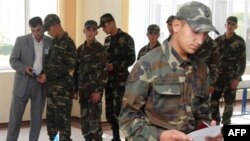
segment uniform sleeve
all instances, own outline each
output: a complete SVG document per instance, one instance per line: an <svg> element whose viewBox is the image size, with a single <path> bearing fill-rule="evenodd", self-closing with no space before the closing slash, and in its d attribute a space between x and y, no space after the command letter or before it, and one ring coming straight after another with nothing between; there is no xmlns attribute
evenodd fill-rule
<svg viewBox="0 0 250 141"><path fill-rule="evenodd" d="M75 68L76 62L76 56L75 54L76 48L73 42L65 45L59 46L61 45L58 45L53 46L53 49L52 47L50 58L46 67L45 73L48 81L51 81L57 79L66 75L72 75L73 77L73 72ZM67 47L64 47L65 46Z"/></svg>
<svg viewBox="0 0 250 141"><path fill-rule="evenodd" d="M139 60L134 66L130 74L126 85L124 98L123 98L121 111L119 117L119 121L120 129L130 141L154 141L159 139L159 137L163 130L159 129L154 126L150 125L143 111L143 107L144 107L146 102L149 88L149 81L147 77L147 71L145 70L149 70L142 65L141 64Z"/></svg>
<svg viewBox="0 0 250 141"><path fill-rule="evenodd" d="M194 95L192 99L192 110L196 123L196 130L203 121L209 124L210 124L211 120L211 116L210 101L210 96L207 90L208 89L209 81L210 78L208 77L209 71L207 67L206 71L207 69L206 73L202 73L204 74L203 77L202 77L204 81L200 81L202 82L200 90L197 91L198 94Z"/></svg>
<svg viewBox="0 0 250 141"><path fill-rule="evenodd" d="M213 42L212 46L213 50L212 48L212 55L211 53L212 58L211 56L210 61L209 65L210 63L209 69L210 67L210 81L211 79L210 85L214 86L214 88L216 84L215 84L218 78L219 74L220 57L219 53L219 49L217 43L215 41L211 41Z"/></svg>
<svg viewBox="0 0 250 141"><path fill-rule="evenodd" d="M82 47L78 47L78 49L76 51L76 62L75 69L73 74L74 88L74 92L77 92L78 90L78 84L79 70L79 51L81 48Z"/></svg>
<svg viewBox="0 0 250 141"><path fill-rule="evenodd" d="M24 75L25 75L25 69L28 65L23 64L23 63L24 62L20 61L21 55L21 49L22 49L21 47L20 38L17 38L15 43L14 47L10 56L10 60L9 61L11 66L15 71L16 69L16 72L21 74Z"/></svg>
<svg viewBox="0 0 250 141"><path fill-rule="evenodd" d="M237 62L237 67L235 79L240 80L241 80L241 77L244 73L246 65L246 46L244 41L242 38L242 40L239 44L239 46L240 48L238 57Z"/></svg>
<svg viewBox="0 0 250 141"><path fill-rule="evenodd" d="M98 53L97 52L97 57L99 61L98 65L97 63L97 68L95 72L97 76L97 79L95 83L96 85L95 91L103 92L103 91L106 86L108 77L107 78L108 74L108 73L106 68L107 58L107 53L104 49L102 50Z"/></svg>

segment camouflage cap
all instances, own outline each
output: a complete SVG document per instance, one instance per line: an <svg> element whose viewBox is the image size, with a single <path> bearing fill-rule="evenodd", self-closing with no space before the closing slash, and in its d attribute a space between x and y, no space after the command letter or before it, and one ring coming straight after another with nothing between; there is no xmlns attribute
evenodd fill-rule
<svg viewBox="0 0 250 141"><path fill-rule="evenodd" d="M233 16L229 16L227 19L227 22L229 22L233 23L237 25L237 20L238 22L237 17Z"/></svg>
<svg viewBox="0 0 250 141"><path fill-rule="evenodd" d="M97 30L98 25L97 27L97 22L93 20L89 20L87 21L86 21L84 25L86 29L87 28L91 28L89 27L96 28Z"/></svg>
<svg viewBox="0 0 250 141"><path fill-rule="evenodd" d="M44 22L44 30L47 31L50 26L60 23L60 21L59 17L55 14L49 14L45 17Z"/></svg>
<svg viewBox="0 0 250 141"><path fill-rule="evenodd" d="M152 25L149 25L147 29L147 33L151 33L154 32L159 34L160 30L159 26L155 24L150 24Z"/></svg>
<svg viewBox="0 0 250 141"><path fill-rule="evenodd" d="M113 16L111 15L113 14L107 13L103 15L102 15L100 19L100 23L98 27L99 28L103 26L105 22L111 21L115 21Z"/></svg>
<svg viewBox="0 0 250 141"><path fill-rule="evenodd" d="M219 34L219 33L216 28L212 25L212 15L209 7L199 2L193 1L189 2L188 2L182 5L177 13L176 18L178 19L182 19L186 21L194 31L201 32L206 32L213 31L217 34Z"/></svg>

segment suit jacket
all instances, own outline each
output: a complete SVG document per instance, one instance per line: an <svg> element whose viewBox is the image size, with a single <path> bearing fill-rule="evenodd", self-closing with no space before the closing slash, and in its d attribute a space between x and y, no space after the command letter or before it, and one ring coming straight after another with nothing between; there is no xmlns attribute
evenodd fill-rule
<svg viewBox="0 0 250 141"><path fill-rule="evenodd" d="M28 85L31 78L30 76L25 74L25 68L29 66L32 67L34 63L35 57L35 52L33 39L32 34L28 34L23 36L17 37L12 53L10 57L10 64L13 69L16 70L14 81L13 92L14 95L19 97L23 97L26 92L26 89ZM52 46L52 38L48 37L49 36L44 35L43 42L43 64L42 68L44 68L46 62L47 56L48 58L49 51Z"/></svg>

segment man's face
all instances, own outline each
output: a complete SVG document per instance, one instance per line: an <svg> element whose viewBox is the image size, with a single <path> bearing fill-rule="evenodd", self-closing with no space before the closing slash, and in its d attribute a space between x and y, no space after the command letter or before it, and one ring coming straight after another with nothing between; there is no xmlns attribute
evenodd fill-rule
<svg viewBox="0 0 250 141"><path fill-rule="evenodd" d="M42 25L38 25L35 27L30 27L31 32L34 36L37 41L40 41L43 37L44 33L43 26Z"/></svg>
<svg viewBox="0 0 250 141"><path fill-rule="evenodd" d="M56 38L57 34L56 30L57 32L57 26L55 25L53 25L48 28L48 33L52 38Z"/></svg>
<svg viewBox="0 0 250 141"><path fill-rule="evenodd" d="M173 33L172 25L172 21L171 21L167 23L167 27L170 34L172 35Z"/></svg>
<svg viewBox="0 0 250 141"><path fill-rule="evenodd" d="M84 32L86 36L86 40L91 41L92 41L96 38L95 37L97 34L98 33L97 28L91 27L87 27L89 28L86 28L82 31Z"/></svg>
<svg viewBox="0 0 250 141"><path fill-rule="evenodd" d="M158 41L159 36L160 36L158 32L148 32L147 35L148 39L150 43L157 43Z"/></svg>
<svg viewBox="0 0 250 141"><path fill-rule="evenodd" d="M112 25L111 21L108 21L104 23L102 27L103 31L107 34L110 34L112 30Z"/></svg>
<svg viewBox="0 0 250 141"><path fill-rule="evenodd" d="M178 49L180 54L194 54L200 47L204 41L207 37L208 32L197 32L192 29L188 24L186 21L175 20L178 22L180 22L180 25L173 27L176 28L172 30L176 30L175 36L177 44L177 49Z"/></svg>
<svg viewBox="0 0 250 141"><path fill-rule="evenodd" d="M234 32L237 28L237 24L236 24L232 22L227 22L225 25L225 26L227 30L227 32L231 33L235 33Z"/></svg>

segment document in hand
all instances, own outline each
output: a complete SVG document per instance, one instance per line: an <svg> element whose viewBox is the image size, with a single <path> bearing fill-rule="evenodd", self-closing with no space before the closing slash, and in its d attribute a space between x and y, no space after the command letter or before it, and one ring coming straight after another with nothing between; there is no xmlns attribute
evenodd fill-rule
<svg viewBox="0 0 250 141"><path fill-rule="evenodd" d="M188 136L192 138L193 140L194 141L206 141L206 137L214 137L220 134L221 134L221 128L218 124L218 126L213 126L205 128L198 130L195 131L188 134Z"/></svg>

